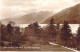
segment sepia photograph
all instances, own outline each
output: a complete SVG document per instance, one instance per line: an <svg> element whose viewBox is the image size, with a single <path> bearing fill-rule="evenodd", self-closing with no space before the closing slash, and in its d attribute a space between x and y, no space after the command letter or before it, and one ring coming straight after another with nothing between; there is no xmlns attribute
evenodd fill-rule
<svg viewBox="0 0 80 52"><path fill-rule="evenodd" d="M76 52L80 51L80 0L0 0L0 52L5 51L10 51L8 52L15 51L22 51L20 52L25 51L30 52L30 51L34 52L38 51L37 52L41 51L39 52L56 52L54 51L61 52Z"/></svg>

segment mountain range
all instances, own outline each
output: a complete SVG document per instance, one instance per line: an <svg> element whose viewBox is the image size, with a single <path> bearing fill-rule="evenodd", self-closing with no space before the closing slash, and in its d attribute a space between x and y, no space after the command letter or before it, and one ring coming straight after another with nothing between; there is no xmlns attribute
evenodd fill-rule
<svg viewBox="0 0 80 52"><path fill-rule="evenodd" d="M38 23L42 23L44 21L49 17L53 15L52 12L46 11L38 11L40 12L29 13L22 16L18 16L13 18L8 18L1 20L1 23L6 24L10 21L12 21L16 23L17 24L28 24L33 23L37 21Z"/></svg>
<svg viewBox="0 0 80 52"><path fill-rule="evenodd" d="M26 14L21 16L19 16L12 18L8 18L1 20L0 19L1 23L5 24L9 22L10 21L12 21L16 23L17 24L28 24L33 23L37 21L39 23L45 24L49 24L51 18L53 18L55 22L56 23L60 23L61 24L65 21L67 21L71 24L80 24L80 4L79 4L75 5L75 6L64 9L61 11L55 14L51 13L53 12L46 11L42 11L31 13Z"/></svg>
<svg viewBox="0 0 80 52"><path fill-rule="evenodd" d="M73 24L80 24L80 4L78 4L72 7L67 8L52 16L47 19L42 23L44 23L48 24L51 18L53 18L56 24L57 23L63 23L64 21L68 21L68 23Z"/></svg>

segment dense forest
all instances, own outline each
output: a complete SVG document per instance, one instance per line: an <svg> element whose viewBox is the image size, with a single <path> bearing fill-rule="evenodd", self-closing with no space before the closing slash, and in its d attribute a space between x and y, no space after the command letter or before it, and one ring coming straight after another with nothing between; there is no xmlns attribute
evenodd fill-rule
<svg viewBox="0 0 80 52"><path fill-rule="evenodd" d="M78 27L76 36L72 36L75 34L72 34L71 29L69 25L68 21L64 21L63 25L61 25L58 23L55 25L54 26L55 22L53 18L52 18L49 23L48 26L47 26L44 28L43 28L40 26L39 26L38 22L33 23L28 25L29 26L24 28L24 29L17 26L15 26L15 23L10 21L7 25L1 24L0 22L0 32L1 42L0 40L1 45L0 46L8 46L6 47L14 46L18 46L18 47L22 45L20 44L26 44L27 41L27 45L31 45L36 43L39 44L49 44L49 42L53 42L57 44L69 47L76 48L79 50L80 50L80 45L79 47L80 43L80 27ZM7 41L7 43L4 42Z"/></svg>

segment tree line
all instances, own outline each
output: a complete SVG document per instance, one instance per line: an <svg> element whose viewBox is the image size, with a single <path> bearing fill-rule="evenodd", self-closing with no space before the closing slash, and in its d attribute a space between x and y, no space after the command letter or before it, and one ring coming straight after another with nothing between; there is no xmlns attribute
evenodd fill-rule
<svg viewBox="0 0 80 52"><path fill-rule="evenodd" d="M71 27L69 25L68 21L64 21L64 22L61 26L58 22L55 26L55 22L53 18L49 21L51 22L48 24L49 25L43 28L40 26L39 26L38 22L32 23L27 26L29 27L21 28L19 26L15 26L15 23L10 21L7 25L1 24L0 25L0 34L1 42L0 40L1 45L0 46L20 46L22 44L26 44L31 45L36 43L39 44L49 44L49 42L54 42L61 45L69 47L74 47L74 48L79 45L80 45L80 26L78 27L77 34L73 34L71 31ZM9 43L6 45L5 45L4 41L8 41Z"/></svg>

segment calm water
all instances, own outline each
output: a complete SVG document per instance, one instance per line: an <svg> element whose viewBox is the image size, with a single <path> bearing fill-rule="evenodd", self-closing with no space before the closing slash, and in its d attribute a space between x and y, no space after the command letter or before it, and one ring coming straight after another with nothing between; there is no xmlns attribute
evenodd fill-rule
<svg viewBox="0 0 80 52"><path fill-rule="evenodd" d="M69 24L71 28L72 32L72 33L76 33L79 26L79 24ZM16 25L22 28L24 28L28 26L30 24L18 24ZM42 27L45 27L49 24L38 24ZM61 23L60 25L62 25Z"/></svg>

